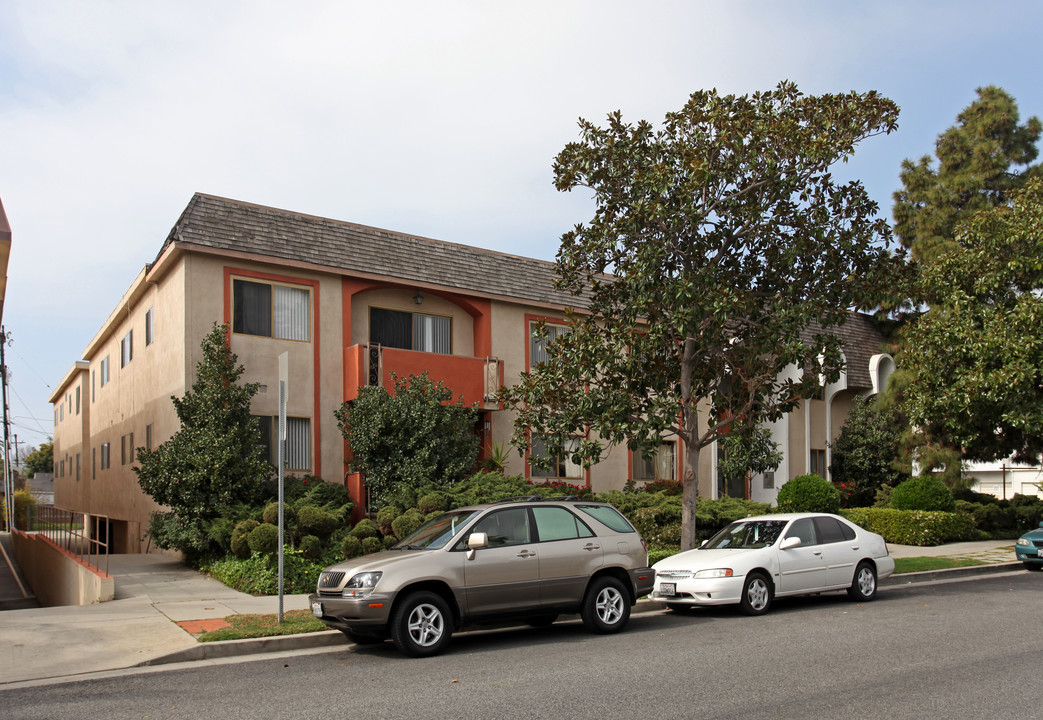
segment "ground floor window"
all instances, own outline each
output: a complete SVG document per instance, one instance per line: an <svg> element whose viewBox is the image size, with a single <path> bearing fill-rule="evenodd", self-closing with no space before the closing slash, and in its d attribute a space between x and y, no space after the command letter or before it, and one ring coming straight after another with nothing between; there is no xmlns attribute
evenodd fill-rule
<svg viewBox="0 0 1043 720"><path fill-rule="evenodd" d="M809 473L818 475L823 478L827 478L826 453L825 449L812 449L810 453Z"/></svg>
<svg viewBox="0 0 1043 720"><path fill-rule="evenodd" d="M649 481L660 480L676 480L676 443L670 442L664 442L654 449L650 450L637 450L631 451L632 459L632 479Z"/></svg>
<svg viewBox="0 0 1043 720"><path fill-rule="evenodd" d="M533 438L530 449L530 474L532 478L549 479L564 479L573 481L582 480L584 476L582 465L573 461L569 454L579 448L579 438L570 438L566 444L564 456L550 454L545 437L539 436Z"/></svg>
<svg viewBox="0 0 1043 720"><path fill-rule="evenodd" d="M291 471L311 471L312 465L310 418L296 417L287 417L287 441L285 449L285 469ZM258 420L261 433L261 444L265 451L265 458L274 465L278 459L276 442L277 438L278 416L255 416Z"/></svg>

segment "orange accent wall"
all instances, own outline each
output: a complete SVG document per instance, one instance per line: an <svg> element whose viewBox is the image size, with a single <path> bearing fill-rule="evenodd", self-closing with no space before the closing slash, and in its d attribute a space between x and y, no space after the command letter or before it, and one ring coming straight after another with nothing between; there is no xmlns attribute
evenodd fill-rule
<svg viewBox="0 0 1043 720"><path fill-rule="evenodd" d="M232 293L231 278L237 276L311 287L313 304L312 323L314 417L312 419L314 429L312 455L314 459L312 471L318 477L322 476L321 442L322 434L320 391L321 365L320 342L321 312L320 313L319 281L298 277L281 275L224 266L224 322L229 324L229 332L231 332Z"/></svg>

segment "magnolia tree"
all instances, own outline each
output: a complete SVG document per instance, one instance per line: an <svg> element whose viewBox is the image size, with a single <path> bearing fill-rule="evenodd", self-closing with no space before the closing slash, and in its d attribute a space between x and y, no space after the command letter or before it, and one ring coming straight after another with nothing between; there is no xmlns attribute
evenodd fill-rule
<svg viewBox="0 0 1043 720"><path fill-rule="evenodd" d="M740 96L698 91L658 129L644 120L632 125L613 112L604 127L580 120L581 139L566 146L554 163L555 185L561 192L584 187L593 192L595 217L563 235L556 263L557 287L571 291L582 311L568 312L571 330L550 343L548 360L527 371L501 398L517 411L514 442L524 448L538 434L553 454L570 453L575 461L597 463L607 445L625 444L632 449L655 447L664 437L677 436L684 445L682 548L694 547L699 454L737 419L752 425L778 418L819 387L822 378L836 379L842 366L839 342L829 331L844 322L851 307L874 307L900 265L888 249L889 229L859 181L838 182L830 172L834 164L851 156L860 140L897 129L898 107L875 92L806 96L784 81L773 91Z"/></svg>

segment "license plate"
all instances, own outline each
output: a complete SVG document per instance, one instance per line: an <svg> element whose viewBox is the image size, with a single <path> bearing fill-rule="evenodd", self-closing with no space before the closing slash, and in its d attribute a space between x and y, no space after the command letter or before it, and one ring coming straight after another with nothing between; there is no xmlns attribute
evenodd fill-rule
<svg viewBox="0 0 1043 720"><path fill-rule="evenodd" d="M313 616L320 618L323 616L323 607L321 602L316 601L311 603L311 608Z"/></svg>
<svg viewBox="0 0 1043 720"><path fill-rule="evenodd" d="M660 583L660 594L664 596L674 596L676 593L676 583Z"/></svg>
<svg viewBox="0 0 1043 720"><path fill-rule="evenodd" d="M1043 549L1038 549L1037 551L1037 555L1040 557L1043 557Z"/></svg>

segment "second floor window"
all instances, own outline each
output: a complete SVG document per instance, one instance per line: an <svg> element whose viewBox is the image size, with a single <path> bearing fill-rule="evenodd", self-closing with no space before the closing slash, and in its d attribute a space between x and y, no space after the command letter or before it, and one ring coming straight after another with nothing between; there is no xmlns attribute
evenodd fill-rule
<svg viewBox="0 0 1043 720"><path fill-rule="evenodd" d="M546 362L548 358L547 347L556 339L560 336L570 332L570 327L563 325L559 325L547 323L545 326L545 333L541 336L536 333L537 321L530 321L529 326L530 358L530 367L534 367L541 362Z"/></svg>
<svg viewBox="0 0 1043 720"><path fill-rule="evenodd" d="M271 283L233 279L233 332L237 333L291 340L306 341L310 340L310 294L309 289Z"/></svg>
<svg viewBox="0 0 1043 720"><path fill-rule="evenodd" d="M387 347L434 353L451 354L452 319L448 317L408 312L382 308L370 307L370 342Z"/></svg>
<svg viewBox="0 0 1043 720"><path fill-rule="evenodd" d="M131 361L133 357L133 332L131 329L121 341L120 347L121 351L121 368L126 367Z"/></svg>
<svg viewBox="0 0 1043 720"><path fill-rule="evenodd" d="M109 355L100 361L100 386L103 387L108 383L110 378L109 365Z"/></svg>

